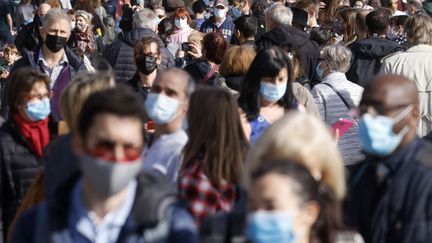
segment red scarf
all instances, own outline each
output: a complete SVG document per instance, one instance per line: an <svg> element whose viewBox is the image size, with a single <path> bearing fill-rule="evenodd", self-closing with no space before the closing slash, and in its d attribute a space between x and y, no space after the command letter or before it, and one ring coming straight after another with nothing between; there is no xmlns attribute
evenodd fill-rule
<svg viewBox="0 0 432 243"><path fill-rule="evenodd" d="M32 122L25 119L18 113L14 113L13 117L16 123L21 134L29 144L31 146L37 157L41 157L43 149L49 142L50 134L49 135L48 123L49 119L48 117L40 121Z"/></svg>

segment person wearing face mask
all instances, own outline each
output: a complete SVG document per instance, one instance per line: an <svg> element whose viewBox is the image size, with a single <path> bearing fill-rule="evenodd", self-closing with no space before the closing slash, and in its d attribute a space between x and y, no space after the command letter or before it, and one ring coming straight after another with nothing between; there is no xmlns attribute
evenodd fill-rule
<svg viewBox="0 0 432 243"><path fill-rule="evenodd" d="M71 21L68 15L60 9L52 9L48 11L44 18L43 24L40 30L43 42L32 51L25 53L22 58L17 61L10 71L12 73L20 68L29 66L42 71L50 77L50 89L54 95L51 98L51 106L55 120L58 121L62 119L59 109L59 99L62 92L67 85L71 80L73 76L80 72L90 71L94 70L90 64L86 64L67 47L67 42L71 34ZM8 106L2 102L2 115L7 114ZM7 88L9 82L6 85Z"/></svg>
<svg viewBox="0 0 432 243"><path fill-rule="evenodd" d="M135 44L134 49L134 54L137 71L133 78L127 81L125 84L130 86L146 100L147 97L152 87L158 73L158 66L161 60L160 57L160 53L161 47L157 39L152 37L146 37L141 39Z"/></svg>
<svg viewBox="0 0 432 243"><path fill-rule="evenodd" d="M41 3L38 8L36 14L35 14L32 22L28 24L23 26L17 33L14 43L17 47L20 53L24 53L28 51L32 51L38 44L43 42L40 32L40 28L42 25L42 21L47 12L51 9L50 5L46 3Z"/></svg>
<svg viewBox="0 0 432 243"><path fill-rule="evenodd" d="M51 137L48 125L49 121L48 117L51 113L49 80L48 76L38 71L31 68L25 68L12 73L10 78L11 82L8 91L8 99L10 106L10 116L0 128L0 165L2 169L2 175L0 183L2 190L0 216L0 225L2 225L0 232L0 241L6 242L5 237L9 226L28 188L42 163L42 156L44 147L49 143Z"/></svg>
<svg viewBox="0 0 432 243"><path fill-rule="evenodd" d="M398 242L402 243L415 242L428 242L432 240L431 232L428 227L432 204L430 200L432 193L432 169L430 165L432 149L432 144L428 141L419 139L416 134L417 122L420 116L418 89L414 82L402 76L392 74L379 76L366 86L360 104L359 136L363 149L368 156L364 162L350 168L351 174L349 182L350 191L345 203L345 223L354 229L358 229L368 243L383 243Z"/></svg>
<svg viewBox="0 0 432 243"><path fill-rule="evenodd" d="M281 49L277 47L271 47L261 51L257 54L248 71L240 88L240 93L238 101L241 109L241 114L243 129L250 143L254 144L264 131L267 128L273 123L283 117L288 110L297 109L297 102L294 97L292 88L293 76L293 70L291 62L286 53Z"/></svg>
<svg viewBox="0 0 432 243"><path fill-rule="evenodd" d="M68 41L68 47L74 50L77 55L83 58L86 56L87 58L91 58L96 49L96 45L95 38L94 34L92 30L92 24L91 26L93 16L85 11L81 10L77 10L75 13L76 24L71 33L71 35Z"/></svg>
<svg viewBox="0 0 432 243"><path fill-rule="evenodd" d="M304 243L317 242L328 242L363 243L361 236L355 232L344 230L341 220L341 206L332 190L316 180L304 166L294 161L267 161L252 171L248 171L247 176L250 183L246 185L249 193L249 206L250 210L246 218L246 237L253 243L281 242L288 243L300 242Z"/></svg>
<svg viewBox="0 0 432 243"><path fill-rule="evenodd" d="M189 104L189 99L195 88L195 83L187 73L180 69L173 68L161 72L158 76L145 102L145 108L147 115L154 123L154 135L150 136L149 143L144 153L144 162L143 167L145 171L163 176L174 185L177 182L178 172L181 162L181 156L182 150L189 138L183 128L183 126Z"/></svg>
<svg viewBox="0 0 432 243"><path fill-rule="evenodd" d="M341 45L331 45L324 48L321 57L321 61L318 65L316 71L318 76L322 79L321 83L316 84L311 91L323 121L329 127L335 124L341 119L345 119L354 122L353 118L350 115L351 110L358 106L364 89L358 85L353 83L346 78L345 72L349 69L352 57L351 51L347 48ZM345 164L352 164L360 162L363 158L357 131L357 126L353 125L344 135L339 138L338 144Z"/></svg>
<svg viewBox="0 0 432 243"><path fill-rule="evenodd" d="M181 48L182 43L188 42L188 37L194 32L198 32L190 27L191 23L192 25L192 20L187 11L186 8L177 8L172 16L174 20L174 26L175 26L172 34L168 36L167 41L168 45L172 45L178 47L178 49L182 49Z"/></svg>
<svg viewBox="0 0 432 243"><path fill-rule="evenodd" d="M207 20L201 25L200 32L207 33L219 31L223 34L226 41L230 43L235 30L235 26L231 17L227 13L229 9L229 5L227 0L216 0L214 3L214 16Z"/></svg>
<svg viewBox="0 0 432 243"><path fill-rule="evenodd" d="M79 171L70 176L52 196L20 217L13 233L12 242L108 242L196 242L197 230L190 215L176 203L175 193L162 178L142 172L142 152L145 146L145 132L144 127L145 115L142 98L127 88L119 87L93 93L84 103L77 122L77 129L74 133L73 147L77 154Z"/></svg>

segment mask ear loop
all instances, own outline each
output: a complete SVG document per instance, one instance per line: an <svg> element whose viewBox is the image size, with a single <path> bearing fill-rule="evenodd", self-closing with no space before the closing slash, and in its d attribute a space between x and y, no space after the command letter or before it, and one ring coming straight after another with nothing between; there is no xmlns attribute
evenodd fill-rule
<svg viewBox="0 0 432 243"><path fill-rule="evenodd" d="M393 119L393 125L399 122L400 121L411 112L412 108L412 105L409 105L398 115ZM410 129L407 125L396 135L399 136L405 136L405 135Z"/></svg>
<svg viewBox="0 0 432 243"><path fill-rule="evenodd" d="M409 105L399 114L394 118L391 120L393 120L393 124L395 124L402 120L405 116L407 116L412 109L412 105L411 104Z"/></svg>

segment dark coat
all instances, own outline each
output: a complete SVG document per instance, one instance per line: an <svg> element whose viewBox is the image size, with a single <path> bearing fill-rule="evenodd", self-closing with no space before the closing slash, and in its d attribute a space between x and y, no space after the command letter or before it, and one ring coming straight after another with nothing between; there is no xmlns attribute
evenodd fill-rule
<svg viewBox="0 0 432 243"><path fill-rule="evenodd" d="M157 35L154 31L144 28L138 28L120 37L105 49L103 53L103 58L109 62L115 71L116 77L116 82L125 82L130 79L135 75L136 71L136 67L133 48L135 43L139 40L145 37L152 37L157 38L161 47L162 63L158 66L162 69L175 66L174 57L165 46L163 42Z"/></svg>
<svg viewBox="0 0 432 243"><path fill-rule="evenodd" d="M137 189L134 203L131 212L122 228L121 228L117 242L122 243L151 242L178 242L193 243L197 242L197 230L193 220L186 210L173 203L175 194L170 185L161 177L156 177L143 173L137 177ZM68 228L68 217L71 199L71 192L77 181L79 174L75 174L68 179L57 192L53 197L25 213L18 221L11 242L16 243L41 243L50 242L55 243L72 242Z"/></svg>
<svg viewBox="0 0 432 243"><path fill-rule="evenodd" d="M403 51L403 47L395 42L388 40L384 38L376 37L371 37L359 40L353 43L348 46L352 52L353 55L352 64L348 72L346 73L347 79L363 87L378 73L381 67L381 59L390 54L399 51Z"/></svg>
<svg viewBox="0 0 432 243"><path fill-rule="evenodd" d="M396 153L385 159L370 158L351 169L352 173L349 182L349 192L344 207L344 215L346 225L358 230L362 235L366 242L375 243L407 243L411 242L422 243L432 242L432 161L430 155L432 151L432 144L425 140L416 139Z"/></svg>
<svg viewBox="0 0 432 243"><path fill-rule="evenodd" d="M41 168L41 162L36 156L28 143L20 133L15 123L9 120L0 127L0 200L1 204L0 209L0 241L5 240L6 234L9 226L14 216L24 197L27 190L37 173Z"/></svg>
<svg viewBox="0 0 432 243"><path fill-rule="evenodd" d="M313 82L318 82L319 79L315 73L316 66L318 65L320 56L320 50L318 44L310 39L309 34L293 27L288 25L278 25L278 26L262 35L260 39L256 41L258 51L274 46L278 46L290 52L296 52L298 56L301 67L304 75L308 77Z"/></svg>
<svg viewBox="0 0 432 243"><path fill-rule="evenodd" d="M205 33L217 32L221 32L228 43L231 43L231 38L232 38L234 34L235 26L231 17L227 16L223 23L218 28L216 24L215 25L215 20L214 16L207 20L201 25L200 32Z"/></svg>
<svg viewBox="0 0 432 243"><path fill-rule="evenodd" d="M130 80L126 81L126 83L125 84L132 88L136 93L140 94L144 101L145 101L147 97L151 90L151 87L143 87L142 85L138 74L135 74Z"/></svg>
<svg viewBox="0 0 432 243"><path fill-rule="evenodd" d="M37 46L43 42L42 38L39 31L39 26L40 28L41 22L36 14L32 22L26 25L18 32L16 37L14 43L21 54L23 54L30 50L32 50Z"/></svg>

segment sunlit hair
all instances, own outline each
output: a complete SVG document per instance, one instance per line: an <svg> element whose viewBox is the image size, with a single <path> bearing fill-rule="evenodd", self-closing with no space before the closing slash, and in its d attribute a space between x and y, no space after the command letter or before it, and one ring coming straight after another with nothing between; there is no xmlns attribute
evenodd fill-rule
<svg viewBox="0 0 432 243"><path fill-rule="evenodd" d="M418 13L408 18L405 25L405 30L407 34L408 42L412 45L417 45L421 44L432 45L432 18L426 15L427 14Z"/></svg>
<svg viewBox="0 0 432 243"><path fill-rule="evenodd" d="M83 104L87 98L89 96L93 93L115 87L115 82L113 78L109 75L101 73L86 73L76 76L70 83L63 92L60 98L60 108L61 114L68 127L70 131L74 131L76 127L78 116Z"/></svg>
<svg viewBox="0 0 432 243"><path fill-rule="evenodd" d="M256 54L253 48L248 46L232 46L227 52L222 62L219 67L219 71L221 75L225 77L230 76L242 76L247 73L250 66L254 59Z"/></svg>
<svg viewBox="0 0 432 243"><path fill-rule="evenodd" d="M248 147L248 143L243 131L239 116L237 103L231 94L223 89L208 87L204 87L194 92L190 100L190 105L187 117L189 127L188 132L189 140L184 149L184 159L182 167L185 168L193 165L200 159L204 161L203 168L205 174L214 185L219 185L223 179L230 183L239 183L242 172L244 160L244 156Z"/></svg>
<svg viewBox="0 0 432 243"><path fill-rule="evenodd" d="M334 191L339 200L343 199L346 190L343 164L342 159L337 147L337 143L333 139L324 124L318 119L306 113L296 112L290 112L283 118L275 123L266 130L248 154L245 163L245 170L243 183L247 187L249 187L251 174L260 164L270 160L288 160L297 161L305 165L317 177L316 173L319 172L321 177L320 180Z"/></svg>

